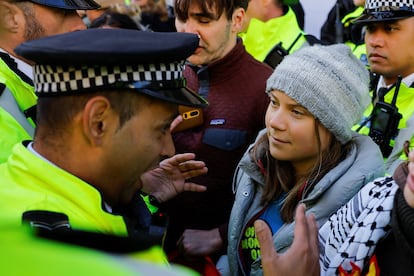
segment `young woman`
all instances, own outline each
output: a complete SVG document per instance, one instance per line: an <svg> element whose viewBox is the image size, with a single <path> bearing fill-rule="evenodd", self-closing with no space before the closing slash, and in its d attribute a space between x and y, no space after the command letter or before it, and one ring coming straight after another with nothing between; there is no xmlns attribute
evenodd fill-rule
<svg viewBox="0 0 414 276"><path fill-rule="evenodd" d="M365 184L377 177L385 174L382 156L378 147L369 137L356 134L350 128L358 121L369 102L368 86L369 78L367 70L353 55L349 48L343 45L306 47L286 57L267 81L267 91L270 101L265 117L266 129L259 134L255 143L247 151L238 166L234 180L236 196L229 223L228 261L223 256L217 265L222 275L261 275L260 250L253 226L255 220L262 219L270 226L276 250L282 252L289 248L293 239L295 210L299 203L305 203L307 213L313 213L319 226L322 225L330 215L343 205Z"/></svg>
<svg viewBox="0 0 414 276"><path fill-rule="evenodd" d="M289 249L282 254L278 254L273 245L271 232L267 224L261 220L255 221L255 229L260 245L263 275L293 275L297 276L344 275L414 275L414 264L412 260L414 253L414 151L409 152L411 143L407 140L404 144L404 152L410 160L399 164L392 177L386 176L378 178L368 183L350 200L328 219L319 231L319 244L317 226L312 214L305 217L303 203L298 206L295 217L296 223L293 243Z"/></svg>

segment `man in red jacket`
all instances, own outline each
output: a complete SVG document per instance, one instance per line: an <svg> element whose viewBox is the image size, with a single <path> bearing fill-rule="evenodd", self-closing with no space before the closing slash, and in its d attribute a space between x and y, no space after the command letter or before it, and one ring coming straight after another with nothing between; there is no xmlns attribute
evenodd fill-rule
<svg viewBox="0 0 414 276"><path fill-rule="evenodd" d="M197 34L200 38L199 48L189 58L184 74L188 82L188 87L196 91L210 102L209 106L203 110L204 121L199 126L175 133L174 140L177 152L194 152L199 160L204 161L209 169L208 174L192 179L193 182L207 186L207 191L197 195L185 193L161 207L169 213L171 225L167 237L166 244L169 251L180 250L184 255L194 257L198 256L219 255L226 249L227 231L227 223L233 202L232 181L233 174L239 160L249 144L253 142L257 134L264 126L264 116L268 103L265 93L265 82L272 72L271 68L257 61L248 53L237 35L242 27L248 2L247 0L222 1L216 0L209 1L199 0L180 0L175 2L176 22L177 31Z"/></svg>

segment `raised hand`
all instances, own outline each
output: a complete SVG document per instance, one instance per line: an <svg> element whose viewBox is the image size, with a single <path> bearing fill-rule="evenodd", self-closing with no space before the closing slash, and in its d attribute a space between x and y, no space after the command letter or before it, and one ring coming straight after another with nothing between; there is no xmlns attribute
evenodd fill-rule
<svg viewBox="0 0 414 276"><path fill-rule="evenodd" d="M155 197L160 203L168 200L174 197L184 191L202 192L206 190L205 186L200 185L190 182L186 182L186 180L199 175L205 174L208 170L204 162L194 160L196 154L190 153L185 153L181 154L177 154L160 162L159 167L147 172L141 176L142 185L143 185L142 191Z"/></svg>

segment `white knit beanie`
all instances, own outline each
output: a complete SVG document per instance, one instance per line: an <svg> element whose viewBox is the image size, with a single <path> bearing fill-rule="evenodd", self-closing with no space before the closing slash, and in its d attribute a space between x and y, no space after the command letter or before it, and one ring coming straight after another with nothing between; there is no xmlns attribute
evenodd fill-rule
<svg viewBox="0 0 414 276"><path fill-rule="evenodd" d="M349 47L343 44L336 44L328 46L315 45L302 48L284 58L267 81L267 92L274 90L280 90L303 106L310 112L343 144L347 143L352 137L352 132L351 127L361 120L363 112L370 102L369 89L369 75L368 71L363 64L354 56Z"/></svg>

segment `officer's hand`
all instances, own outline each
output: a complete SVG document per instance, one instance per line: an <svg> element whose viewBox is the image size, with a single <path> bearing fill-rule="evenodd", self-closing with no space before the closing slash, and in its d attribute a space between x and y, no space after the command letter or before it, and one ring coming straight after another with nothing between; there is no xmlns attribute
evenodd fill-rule
<svg viewBox="0 0 414 276"><path fill-rule="evenodd" d="M256 234L260 244L263 272L265 276L292 275L302 276L319 275L320 270L319 263L318 232L317 224L313 215L307 217L305 214L305 208L303 204L299 204L296 211L295 222L294 240L290 248L285 252L281 254L277 253L274 247L271 232L267 224L263 220L258 220L254 223Z"/></svg>
<svg viewBox="0 0 414 276"><path fill-rule="evenodd" d="M199 175L205 174L208 170L204 162L194 160L196 154L190 153L186 153L182 154L177 154L160 162L159 167L143 174L141 178L142 184L143 186L142 191L155 197L160 203L168 200L174 197L184 191L202 192L206 190L205 186L200 185L190 182L186 182L186 180Z"/></svg>
<svg viewBox="0 0 414 276"><path fill-rule="evenodd" d="M171 133L173 131L175 127L179 125L183 120L183 119L182 115L178 115L173 121L171 124L170 129Z"/></svg>
<svg viewBox="0 0 414 276"><path fill-rule="evenodd" d="M354 5L357 6L362 6L363 7L365 3L365 0L353 0Z"/></svg>

